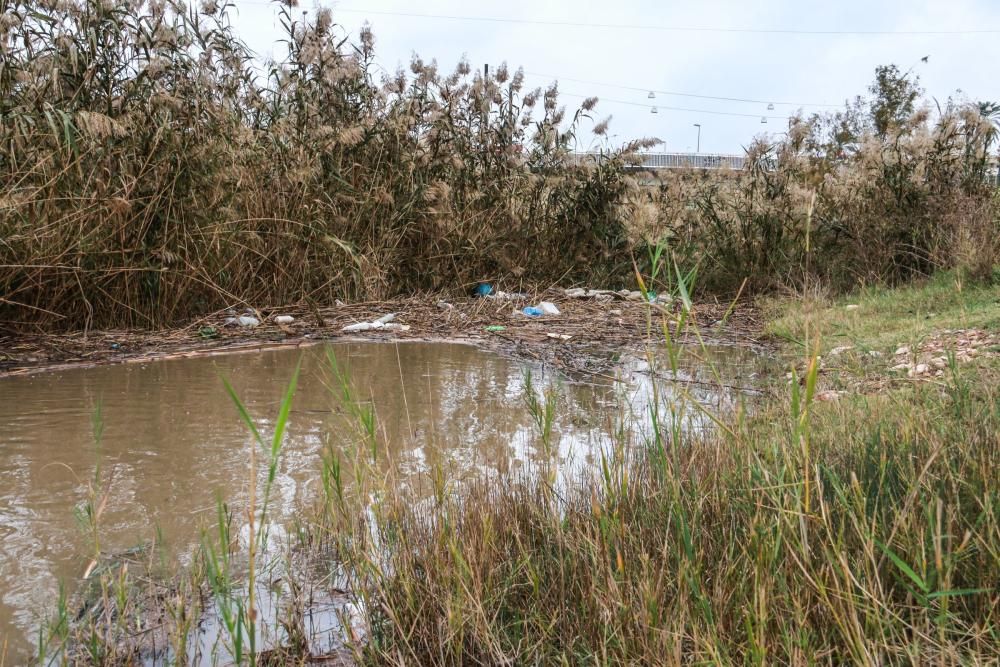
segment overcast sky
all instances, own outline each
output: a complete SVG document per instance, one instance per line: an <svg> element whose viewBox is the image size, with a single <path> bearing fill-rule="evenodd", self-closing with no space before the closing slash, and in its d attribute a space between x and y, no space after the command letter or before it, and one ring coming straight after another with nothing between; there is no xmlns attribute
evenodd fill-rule
<svg viewBox="0 0 1000 667"><path fill-rule="evenodd" d="M787 116L799 108L817 112L865 92L877 65L894 63L919 75L928 94L944 101L949 95L1000 101L1000 46L1000 0L847 0L815 2L788 0L707 0L703 1L601 0L464 0L344 0L320 3L334 9L334 18L353 38L365 20L374 28L378 64L390 71L408 64L413 52L427 60L436 59L442 71L449 72L463 55L476 67L506 61L511 68L524 67L529 85L543 86L558 78L564 102L571 110L588 94L601 98L597 114L614 116L609 133L617 144L632 137L653 136L665 141L665 151L695 151L698 122L701 126L701 152L739 152L757 133L782 131ZM280 33L276 8L263 0L236 0L238 15L233 19L242 37L257 52L267 57ZM867 32L969 31L962 34L812 34L698 31L687 28L711 29ZM761 100L744 102L686 97L657 92L655 100L648 100L648 89L707 96ZM298 11L315 8L314 0L303 0ZM470 17L484 17L511 21L476 21ZM624 26L668 27L672 30Z"/></svg>

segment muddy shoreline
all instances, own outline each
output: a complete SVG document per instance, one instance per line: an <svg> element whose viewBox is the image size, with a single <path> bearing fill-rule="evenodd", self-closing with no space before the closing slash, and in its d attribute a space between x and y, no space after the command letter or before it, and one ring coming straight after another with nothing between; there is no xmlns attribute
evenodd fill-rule
<svg viewBox="0 0 1000 667"><path fill-rule="evenodd" d="M525 299L451 298L437 294L385 301L344 304L319 308L300 305L251 309L260 324L251 328L227 323L233 312L217 311L182 326L164 330L109 330L68 333L0 335L0 378L118 363L143 363L166 359L256 351L278 347L298 347L334 342L371 341L459 341L518 358L536 360L568 373L600 373L613 369L615 353L640 349L649 338L662 336L663 315L678 310L680 305L651 305L619 298L602 300L569 297L561 290L553 290ZM758 312L748 303L730 309L730 304L700 303L693 308L694 320L713 344L766 347ZM344 333L344 326L373 320L393 312L401 328ZM519 309L544 299L557 304L561 314L527 318ZM292 323L277 324L275 317L292 316Z"/></svg>

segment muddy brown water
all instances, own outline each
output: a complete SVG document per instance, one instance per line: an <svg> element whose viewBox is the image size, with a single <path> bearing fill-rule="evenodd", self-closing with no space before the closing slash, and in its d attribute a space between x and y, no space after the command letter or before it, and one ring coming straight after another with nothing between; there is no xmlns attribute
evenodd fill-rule
<svg viewBox="0 0 1000 667"><path fill-rule="evenodd" d="M97 367L0 380L0 655L6 640L8 664L19 664L28 657L40 620L52 610L61 581L71 592L83 573L93 546L75 517L98 463L110 491L100 530L102 551L113 552L149 542L158 531L172 553L182 560L196 548L200 528L214 519L216 496L235 504L246 494L248 434L223 386L222 377L228 378L267 438L295 362L302 358L302 368L274 494L274 514L287 516L317 493L320 454L326 446L349 448L356 437L337 392L324 347L281 350ZM537 388L559 385L555 427L558 461L566 470L587 468L609 442L608 427L623 401L642 411L651 398L651 384L635 372L643 363L626 364L620 384L605 377L564 378L536 366L456 343L351 343L328 347L348 373L358 398L374 404L386 452L403 473L403 483L418 487L431 465L441 465L456 477L507 473L530 466L542 457L534 424L524 404L526 370L534 373ZM95 444L93 421L99 407L104 430L99 445ZM710 389L688 384L703 401L720 397Z"/></svg>

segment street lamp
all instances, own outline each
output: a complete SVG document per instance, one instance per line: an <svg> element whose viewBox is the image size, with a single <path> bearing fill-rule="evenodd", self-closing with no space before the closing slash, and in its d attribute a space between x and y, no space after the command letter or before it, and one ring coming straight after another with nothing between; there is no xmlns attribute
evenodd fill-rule
<svg viewBox="0 0 1000 667"><path fill-rule="evenodd" d="M700 138L701 126L698 122L693 125L697 128L697 144L696 153L700 153Z"/></svg>

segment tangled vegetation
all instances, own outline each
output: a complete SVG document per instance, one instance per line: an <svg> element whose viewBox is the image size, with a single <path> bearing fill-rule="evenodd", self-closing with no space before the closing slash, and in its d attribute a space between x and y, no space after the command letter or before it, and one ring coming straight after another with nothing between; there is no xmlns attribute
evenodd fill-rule
<svg viewBox="0 0 1000 667"><path fill-rule="evenodd" d="M839 113L792 118L782 139L773 143L757 140L749 148L746 170L728 178L722 174L691 173L662 179L655 193L650 194L653 233L687 252L688 261L705 264L705 277L715 289L735 286L746 277L756 288L780 286L802 287L817 279L841 291L863 284L896 283L956 266L977 279L989 279L1000 254L998 202L992 178L991 151L997 142L999 117L990 105L951 102L934 117L926 107L914 109L922 90L891 66L879 68L868 107L860 98Z"/></svg>
<svg viewBox="0 0 1000 667"><path fill-rule="evenodd" d="M308 24L293 18L290 6L280 7L288 55L263 69L233 32L226 13L233 5L206 1L199 11L176 2L3 1L0 83L0 311L8 325L157 327L232 302L265 303L383 297L403 291L452 287L483 277L520 276L534 280L577 279L600 269L624 263L625 211L619 204L628 184L621 167L627 154L647 144L638 142L612 152L602 164L581 164L570 156L575 136L597 102L590 98L568 119L554 84L546 90L524 90L523 74L501 67L486 78L461 62L453 74L440 75L435 64L415 59L409 71L375 80L372 34L363 31L358 45L346 45L324 9Z"/></svg>
<svg viewBox="0 0 1000 667"><path fill-rule="evenodd" d="M670 241L674 252L700 267L704 287L732 291L746 278L756 287L801 283L812 274L842 284L899 278L962 262L986 272L995 258L996 208L982 179L997 135L993 106L952 104L932 117L921 105L917 84L891 67L880 69L869 108L861 99L834 116L796 119L777 143L754 142L746 171L727 174L673 173L653 181L626 169L637 152L656 144L647 139L612 148L605 137L607 120L594 123L595 97L570 114L560 105L558 87L526 90L522 74L502 66L486 76L463 62L450 75L415 56L408 72L382 74L373 66L374 38L368 29L351 45L325 9L301 20L288 3L278 3L284 32L281 62L259 63L228 22L233 4L210 0L189 8L177 0L0 0L0 319L8 329L169 326L225 305L383 298L392 294L457 289L483 279L534 284L587 282L623 286L646 245ZM581 161L573 152L597 145L602 156ZM804 225L812 208L815 230Z"/></svg>

